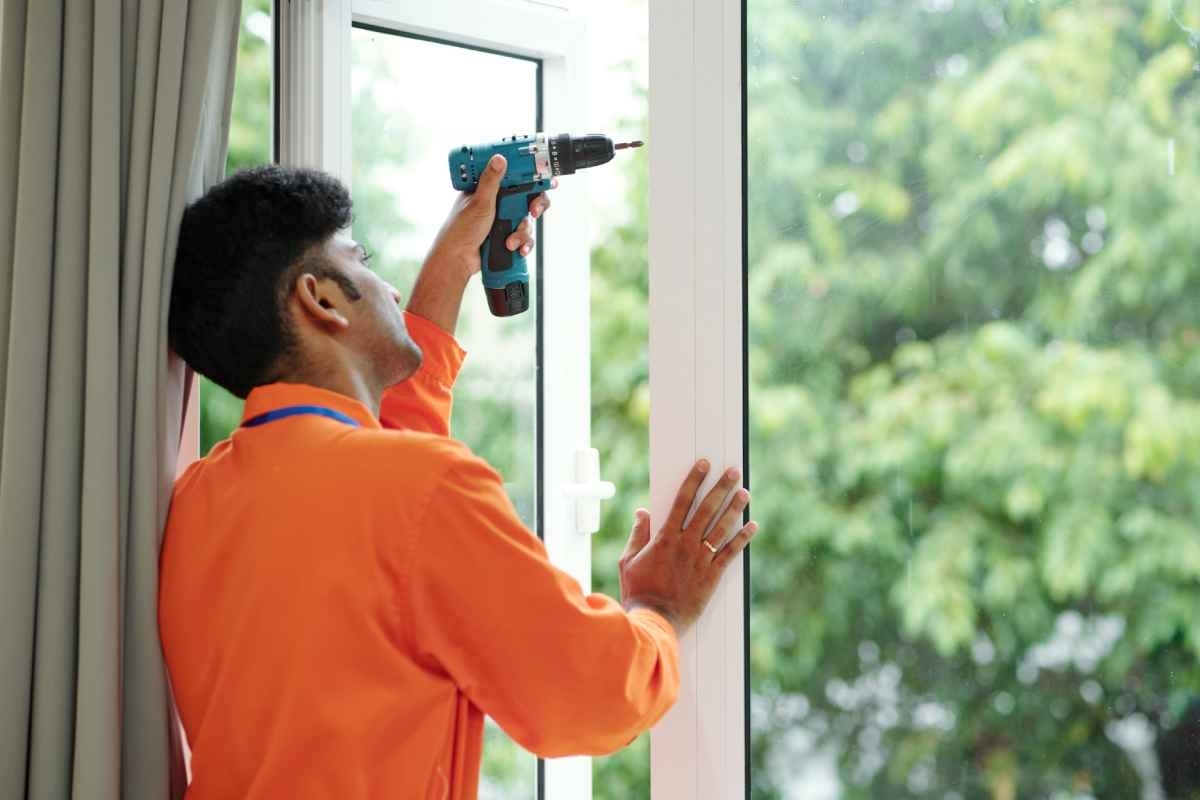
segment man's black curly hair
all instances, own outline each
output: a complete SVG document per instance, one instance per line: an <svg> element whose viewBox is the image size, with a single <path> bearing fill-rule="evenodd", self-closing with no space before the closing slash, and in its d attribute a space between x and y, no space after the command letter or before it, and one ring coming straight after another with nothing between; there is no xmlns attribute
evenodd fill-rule
<svg viewBox="0 0 1200 800"><path fill-rule="evenodd" d="M283 315L288 289L300 267L344 281L342 274L307 257L311 249L351 223L351 200L347 189L334 177L315 170L287 168L271 165L237 172L186 208L181 224L170 304L169 333L171 347L195 369L242 399L256 386L278 378L273 374L294 343ZM356 300L352 285L347 292Z"/></svg>

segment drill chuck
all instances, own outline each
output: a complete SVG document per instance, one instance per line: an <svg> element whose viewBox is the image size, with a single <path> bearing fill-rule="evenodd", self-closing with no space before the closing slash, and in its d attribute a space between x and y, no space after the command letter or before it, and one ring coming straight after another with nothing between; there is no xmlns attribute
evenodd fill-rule
<svg viewBox="0 0 1200 800"><path fill-rule="evenodd" d="M612 160L615 152L613 142L607 136L592 134L576 137L564 133L550 138L549 143L550 161L553 175L569 175L580 169L600 165Z"/></svg>

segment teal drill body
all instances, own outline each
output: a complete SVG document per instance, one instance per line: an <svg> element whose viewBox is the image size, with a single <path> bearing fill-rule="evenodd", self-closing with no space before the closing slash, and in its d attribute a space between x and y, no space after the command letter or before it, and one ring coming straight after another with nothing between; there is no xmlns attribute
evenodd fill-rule
<svg viewBox="0 0 1200 800"><path fill-rule="evenodd" d="M507 170L502 180L497 199L496 216L489 234L480 247L482 278L490 309L495 316L512 316L526 311L529 304L529 275L526 260L520 253L508 250L506 241L528 214L531 201L538 195L550 189L554 176L571 174L578 169L605 163L613 158L614 150L640 146L641 142L614 145L607 136L592 134L576 137L565 134L553 136L540 133L533 135L515 135L490 143L462 146L449 151L449 163L452 185L458 191L473 192L490 159L498 153L507 160Z"/></svg>

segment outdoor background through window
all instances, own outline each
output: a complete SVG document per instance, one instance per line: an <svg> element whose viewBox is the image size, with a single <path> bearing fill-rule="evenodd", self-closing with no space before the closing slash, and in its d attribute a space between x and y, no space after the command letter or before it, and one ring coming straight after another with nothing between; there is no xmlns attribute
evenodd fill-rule
<svg viewBox="0 0 1200 800"><path fill-rule="evenodd" d="M752 551L752 757L754 798L1157 798L1182 754L1195 761L1195 733L1172 748L1170 732L1200 692L1200 529L1200 312L1200 228L1195 219L1200 110L1197 4L1154 0L912 0L749 0L750 451L754 515L764 528Z"/></svg>

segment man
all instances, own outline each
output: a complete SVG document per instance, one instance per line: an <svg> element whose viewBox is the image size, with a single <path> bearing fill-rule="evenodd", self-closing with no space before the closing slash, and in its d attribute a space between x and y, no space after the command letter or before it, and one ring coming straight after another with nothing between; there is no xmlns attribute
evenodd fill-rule
<svg viewBox="0 0 1200 800"><path fill-rule="evenodd" d="M339 234L350 222L351 200L339 182L318 172L268 167L237 174L188 207L181 226L169 322L172 345L194 368L246 400L243 424L177 481L161 556L160 630L174 693L192 750L191 798L467 798L476 796L485 713L523 746L541 756L608 753L623 746L663 716L679 692L677 637L698 618L726 566L754 534L755 526L737 527L748 498L735 471L726 473L684 524L708 466L701 461L686 478L664 527L652 537L648 513L640 509L621 565L622 602L582 593L578 585L548 562L543 546L517 517L494 470L448 436L451 387L464 355L452 337L466 281L480 268L478 246L487 236L505 163L496 156L473 195L461 195L426 259L403 315L398 293L369 269L364 248ZM534 243L528 219L507 243L528 253ZM531 215L541 215L550 204L543 195L531 202Z"/></svg>

